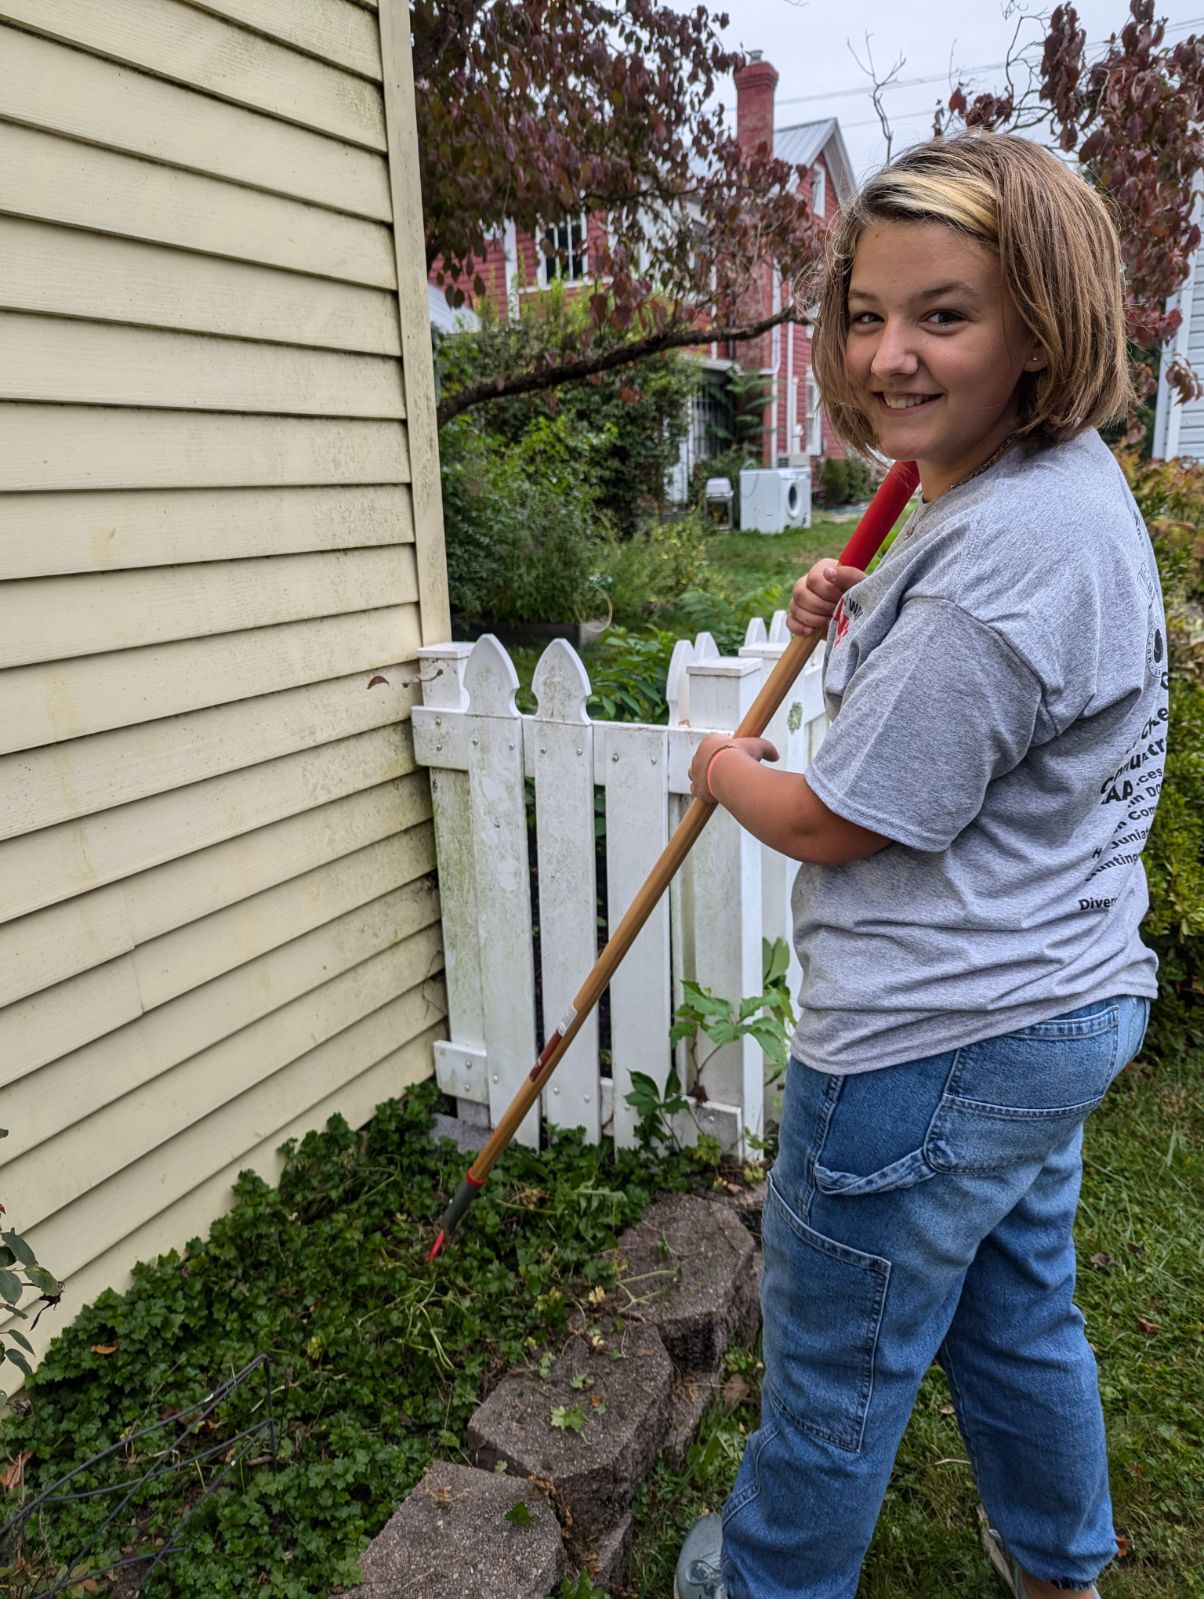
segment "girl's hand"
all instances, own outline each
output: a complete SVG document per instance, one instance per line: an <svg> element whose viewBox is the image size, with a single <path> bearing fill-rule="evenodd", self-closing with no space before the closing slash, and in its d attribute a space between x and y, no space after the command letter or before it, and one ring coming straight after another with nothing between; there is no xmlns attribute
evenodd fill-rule
<svg viewBox="0 0 1204 1599"><path fill-rule="evenodd" d="M788 631L808 637L817 630L825 630L843 594L867 575L863 570L840 565L831 557L818 562L794 585L787 620Z"/></svg>
<svg viewBox="0 0 1204 1599"><path fill-rule="evenodd" d="M704 738L695 752L688 772L693 795L711 804L716 802L707 784L707 775L711 760L722 750L731 747L758 760L778 761L780 753L771 742L761 737L737 737L720 733L711 733Z"/></svg>

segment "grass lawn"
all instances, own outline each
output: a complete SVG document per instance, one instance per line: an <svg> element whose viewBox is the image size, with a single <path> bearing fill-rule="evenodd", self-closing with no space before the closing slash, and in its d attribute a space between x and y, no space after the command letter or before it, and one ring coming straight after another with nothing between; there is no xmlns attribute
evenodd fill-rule
<svg viewBox="0 0 1204 1599"><path fill-rule="evenodd" d="M1199 1244L1199 1202L1204 1180L1204 1097L1201 1092L1204 1060L1189 1044L1175 1063L1136 1065L1124 1073L1086 1129L1084 1186L1077 1232L1080 1268L1078 1297L1099 1362L1101 1387L1108 1416L1115 1523L1130 1552L1104 1578L1104 1599L1187 1599L1204 1594L1204 1263ZM927 1377L902 1447L859 1591L861 1599L939 1599L953 1593L985 1595L995 1591L989 1566L977 1543L973 1479L939 1371ZM721 1506L735 1476L745 1435L756 1425L756 1355L750 1351L730 1362L749 1381L749 1397L728 1415L720 1405L711 1411L682 1471L657 1470L643 1493L629 1590L640 1597L669 1594L679 1541L697 1513Z"/></svg>

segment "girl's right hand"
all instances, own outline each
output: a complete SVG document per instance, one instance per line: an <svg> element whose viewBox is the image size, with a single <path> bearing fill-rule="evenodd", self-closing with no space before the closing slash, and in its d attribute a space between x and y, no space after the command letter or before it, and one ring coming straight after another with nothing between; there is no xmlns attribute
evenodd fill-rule
<svg viewBox="0 0 1204 1599"><path fill-rule="evenodd" d="M840 565L831 557L817 562L793 587L786 626L792 633L808 636L817 630L825 630L840 600L846 591L866 576L866 572L853 567Z"/></svg>

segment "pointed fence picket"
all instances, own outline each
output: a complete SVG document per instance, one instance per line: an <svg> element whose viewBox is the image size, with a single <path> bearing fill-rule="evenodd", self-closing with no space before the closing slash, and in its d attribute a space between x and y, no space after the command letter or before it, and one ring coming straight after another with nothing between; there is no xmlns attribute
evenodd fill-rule
<svg viewBox="0 0 1204 1599"><path fill-rule="evenodd" d="M688 765L705 732L735 728L789 640L781 611L769 623L753 618L737 658L722 658L709 633L676 644L668 676L669 726L597 721L588 716L589 679L580 657L562 640L548 646L534 673L535 713L518 713L514 665L496 638L422 648L424 704L412 711L415 754L430 769L445 949L449 1038L434 1045L438 1080L466 1120L495 1125L530 1070L542 1039L557 1025L597 957L602 934L597 924L596 793L604 795L607 934L619 923L689 802ZM790 889L796 864L756 842L720 809L712 818L666 896L651 915L609 988L610 1058L601 1060L597 1015L584 1025L544 1091L542 1114L552 1126L581 1126L592 1141L609 1132L622 1146L634 1143L636 1115L627 1101L633 1072L643 1072L663 1088L674 1060L667 1034L686 979L735 1001L762 988L762 939L791 938ZM698 1101L676 1129L684 1140L708 1131L733 1153L748 1154L764 1123L764 1059L750 1039L716 1049L705 1038L693 1053L678 1045L678 1076ZM786 768L804 771L826 728L818 659L812 657L768 731ZM538 1145L540 1116L534 1107L519 1128L518 1141ZM790 981L795 994L800 973L792 957Z"/></svg>

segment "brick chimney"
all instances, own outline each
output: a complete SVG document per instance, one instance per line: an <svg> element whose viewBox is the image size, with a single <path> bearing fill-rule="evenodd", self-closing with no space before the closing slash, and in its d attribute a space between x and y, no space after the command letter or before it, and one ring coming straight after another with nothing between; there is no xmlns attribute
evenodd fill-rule
<svg viewBox="0 0 1204 1599"><path fill-rule="evenodd" d="M745 66L734 74L737 98L736 115L737 139L741 149L751 153L764 141L771 154L773 149L774 93L780 75L769 62L763 60L760 51L751 51Z"/></svg>

